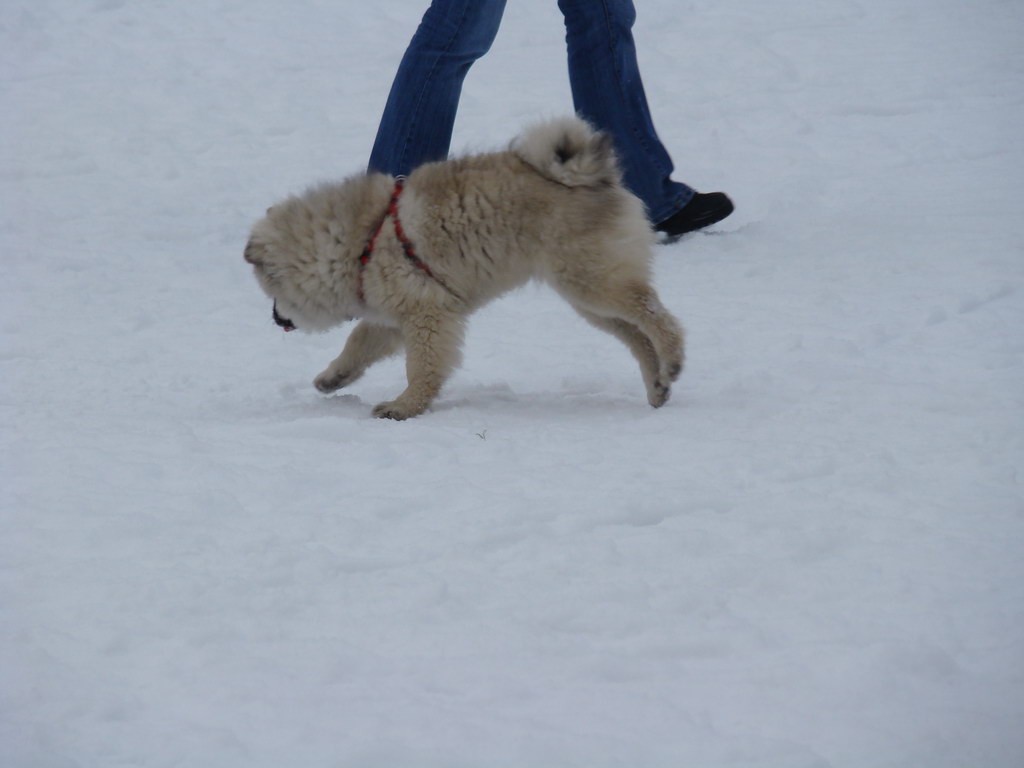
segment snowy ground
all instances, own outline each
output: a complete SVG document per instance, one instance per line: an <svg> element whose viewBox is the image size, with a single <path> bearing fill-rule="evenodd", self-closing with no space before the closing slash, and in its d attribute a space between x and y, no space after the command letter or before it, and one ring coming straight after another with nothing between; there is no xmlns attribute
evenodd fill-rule
<svg viewBox="0 0 1024 768"><path fill-rule="evenodd" d="M741 0L720 4L643 0L636 32L656 122L687 183L732 194L738 212L714 230L656 250L657 288L689 329L689 366L668 407L650 410L633 359L540 288L530 287L480 313L471 327L464 364L431 413L405 424L372 420L369 408L402 388L401 362L384 363L342 396L322 398L309 383L342 346L345 331L314 337L280 334L241 254L250 223L282 195L362 168L395 65L424 5L420 0L125 2L118 0L6 0L0 24L0 160L2 537L0 559L0 765L12 768L672 767L861 768L874 766L1008 768L1024 764L1024 210L1024 4L997 0ZM511 2L496 46L469 76L455 139L460 150L499 148L529 120L570 110L560 18L552 0Z"/></svg>

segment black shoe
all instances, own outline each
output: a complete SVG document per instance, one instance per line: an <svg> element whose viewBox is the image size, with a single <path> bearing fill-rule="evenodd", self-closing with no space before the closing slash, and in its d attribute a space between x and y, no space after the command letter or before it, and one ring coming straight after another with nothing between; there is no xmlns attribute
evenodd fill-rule
<svg viewBox="0 0 1024 768"><path fill-rule="evenodd" d="M672 242L680 238L683 234L703 228L722 220L733 212L734 207L728 196L721 192L697 193L693 196L688 204L672 216L656 225L655 230L664 234L666 242Z"/></svg>

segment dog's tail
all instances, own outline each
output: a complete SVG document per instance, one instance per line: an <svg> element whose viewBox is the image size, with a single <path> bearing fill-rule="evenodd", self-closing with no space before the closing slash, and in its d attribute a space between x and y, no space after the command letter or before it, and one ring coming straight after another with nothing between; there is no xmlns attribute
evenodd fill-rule
<svg viewBox="0 0 1024 768"><path fill-rule="evenodd" d="M570 187L589 186L609 186L621 183L621 173L610 135L598 131L578 117L565 117L542 123L527 130L514 141L511 148L513 152L547 178Z"/></svg>

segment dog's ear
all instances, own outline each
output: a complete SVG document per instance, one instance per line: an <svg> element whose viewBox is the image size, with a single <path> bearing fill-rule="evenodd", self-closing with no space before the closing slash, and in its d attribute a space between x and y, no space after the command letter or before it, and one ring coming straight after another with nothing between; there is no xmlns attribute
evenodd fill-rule
<svg viewBox="0 0 1024 768"><path fill-rule="evenodd" d="M249 241L244 252L244 257L245 261L255 266L261 265L263 263L256 257L257 251L251 240Z"/></svg>

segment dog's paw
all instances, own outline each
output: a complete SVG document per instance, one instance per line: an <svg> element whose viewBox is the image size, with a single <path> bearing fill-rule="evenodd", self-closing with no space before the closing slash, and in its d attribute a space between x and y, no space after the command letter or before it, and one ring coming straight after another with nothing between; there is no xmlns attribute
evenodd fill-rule
<svg viewBox="0 0 1024 768"><path fill-rule="evenodd" d="M409 418L411 414L407 413L406 410L393 401L378 404L374 407L372 412L374 417L383 419L402 420Z"/></svg>
<svg viewBox="0 0 1024 768"><path fill-rule="evenodd" d="M338 372L328 368L315 378L313 383L315 388L322 393L327 394L331 393L346 386L359 377L351 372Z"/></svg>
<svg viewBox="0 0 1024 768"><path fill-rule="evenodd" d="M425 409L421 408L413 408L404 403L399 400L383 402L373 407L373 415L377 418L389 419L401 421L418 415Z"/></svg>
<svg viewBox="0 0 1024 768"><path fill-rule="evenodd" d="M663 406L669 399L671 392L670 386L660 381L655 381L648 391L648 400L650 405L655 408Z"/></svg>

